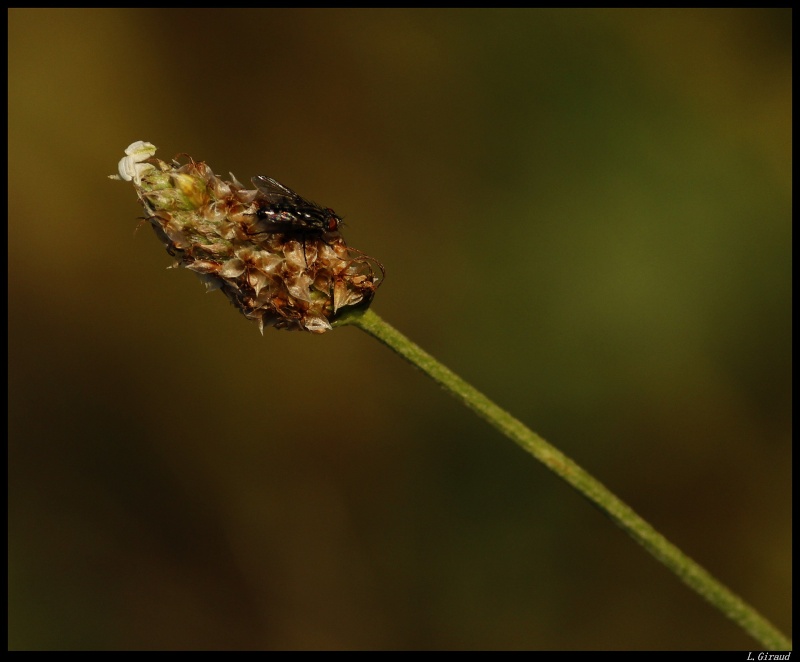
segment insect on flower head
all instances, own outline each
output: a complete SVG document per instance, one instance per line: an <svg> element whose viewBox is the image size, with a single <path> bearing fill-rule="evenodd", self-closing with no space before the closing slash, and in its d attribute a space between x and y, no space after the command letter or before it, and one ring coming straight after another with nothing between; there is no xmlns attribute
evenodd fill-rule
<svg viewBox="0 0 800 662"><path fill-rule="evenodd" d="M225 181L216 176L206 164L189 158L189 163L165 163L154 156L156 149L150 142L137 141L127 148L113 179L132 182L151 226L170 254L175 258L174 264L196 272L210 290L219 289L244 316L257 322L261 331L266 326L319 333L329 330L344 313L368 307L383 278L383 267L378 261L347 245L339 230L341 219L333 210L308 201L291 189L266 176L252 178L256 190L246 190L238 180Z"/></svg>

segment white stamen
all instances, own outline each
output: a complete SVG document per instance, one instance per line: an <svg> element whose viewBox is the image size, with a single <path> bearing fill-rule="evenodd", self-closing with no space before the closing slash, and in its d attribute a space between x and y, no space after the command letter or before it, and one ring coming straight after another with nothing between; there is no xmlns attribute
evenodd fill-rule
<svg viewBox="0 0 800 662"><path fill-rule="evenodd" d="M140 183L142 175L149 170L154 168L152 164L142 163L154 155L157 149L153 144L143 141L137 141L129 145L125 152L126 156L120 160L118 166L119 176L111 176L111 178L118 179L125 181L133 181L137 184Z"/></svg>

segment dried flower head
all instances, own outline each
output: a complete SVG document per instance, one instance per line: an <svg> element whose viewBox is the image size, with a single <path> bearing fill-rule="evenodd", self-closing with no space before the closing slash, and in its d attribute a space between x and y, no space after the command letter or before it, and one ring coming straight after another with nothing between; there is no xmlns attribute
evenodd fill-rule
<svg viewBox="0 0 800 662"><path fill-rule="evenodd" d="M146 213L146 218L175 261L174 265L197 272L209 290L220 289L247 318L257 322L262 333L265 326L322 333L330 329L345 312L368 307L383 276L383 265L359 251L348 247L339 230L340 218L332 210L308 201L271 178L260 176L253 179L255 190L246 189L231 175L232 181L226 181L216 176L205 163L192 160L182 165L176 161L168 164L154 157L156 149L151 143L139 141L129 146L119 164L119 174L110 178L132 182Z"/></svg>

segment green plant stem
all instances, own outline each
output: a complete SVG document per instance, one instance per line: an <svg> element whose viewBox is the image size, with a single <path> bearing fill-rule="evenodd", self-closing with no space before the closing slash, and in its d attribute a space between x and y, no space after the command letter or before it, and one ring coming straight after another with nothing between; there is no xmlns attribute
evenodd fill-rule
<svg viewBox="0 0 800 662"><path fill-rule="evenodd" d="M426 374L505 435L514 441L600 508L621 528L690 587L745 630L769 650L791 650L791 641L755 610L667 540L635 512L577 464L447 368L371 311L367 310L362 315L355 315L343 322L358 327L383 343Z"/></svg>

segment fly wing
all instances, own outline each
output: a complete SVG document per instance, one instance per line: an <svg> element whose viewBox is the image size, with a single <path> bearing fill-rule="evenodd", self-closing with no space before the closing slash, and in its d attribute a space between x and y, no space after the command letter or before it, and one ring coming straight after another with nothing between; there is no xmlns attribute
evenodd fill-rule
<svg viewBox="0 0 800 662"><path fill-rule="evenodd" d="M291 189L283 185L272 178L261 175L252 178L252 182L260 193L265 196L269 204L279 204L283 203L295 205L302 201L301 197Z"/></svg>

